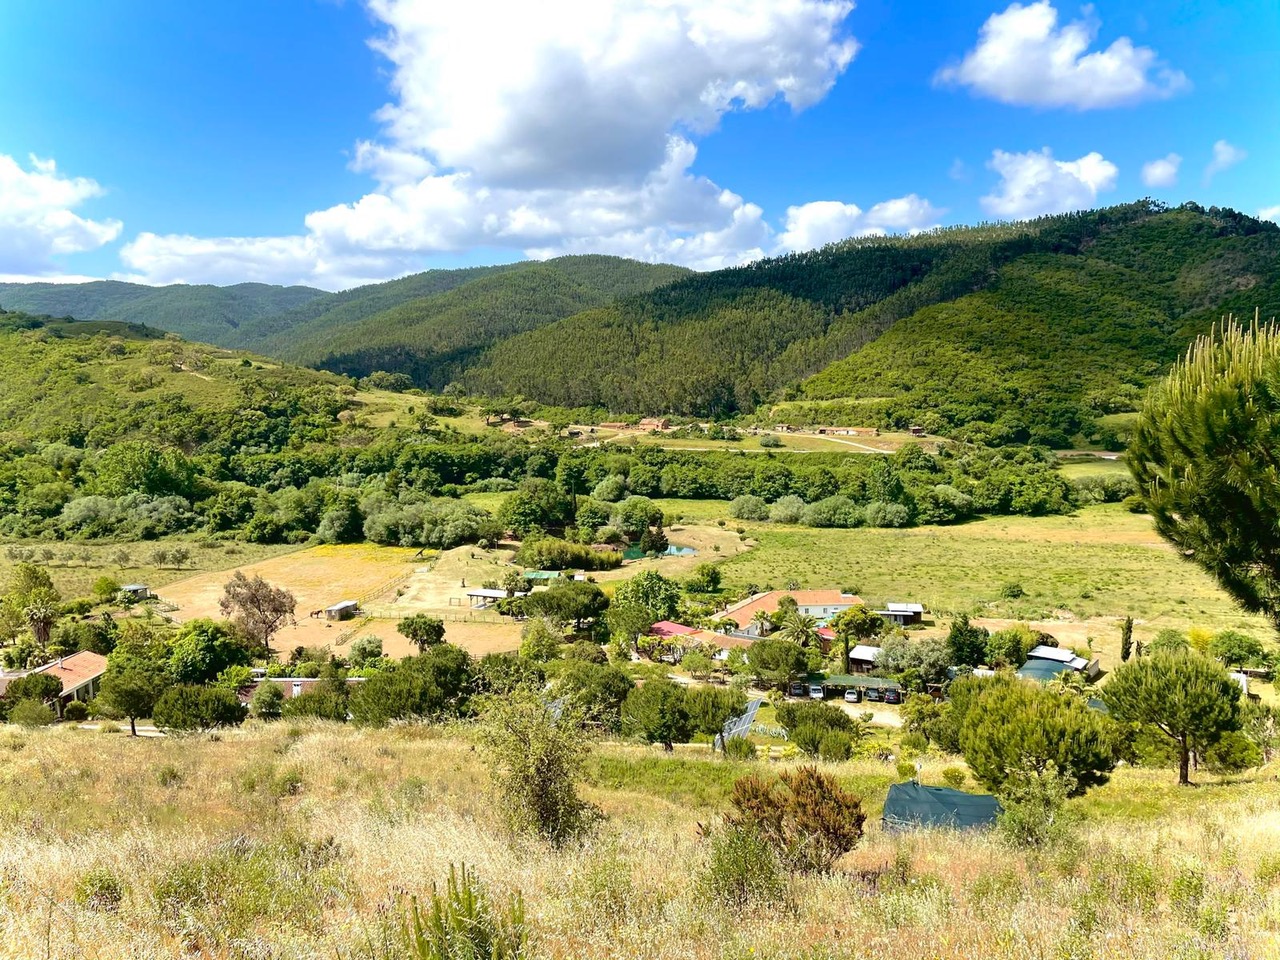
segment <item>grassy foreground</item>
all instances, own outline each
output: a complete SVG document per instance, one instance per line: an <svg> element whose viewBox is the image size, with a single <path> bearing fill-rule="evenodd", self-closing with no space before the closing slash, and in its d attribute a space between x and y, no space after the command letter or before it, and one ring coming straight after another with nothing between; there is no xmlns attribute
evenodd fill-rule
<svg viewBox="0 0 1280 960"><path fill-rule="evenodd" d="M605 744L595 749L587 795L609 815L594 839L561 852L504 836L493 816L481 754L464 731L405 726L381 732L283 723L179 740L139 740L78 730L0 731L0 819L7 841L0 849L0 954L9 958L356 958L367 934L404 896L427 893L456 864L467 862L494 895L522 891L535 935L536 956L550 958L852 958L893 956L910 943L912 956L933 958L1280 957L1280 789L1271 775L1198 790L1176 790L1171 772L1125 770L1078 805L1086 818L1075 845L1041 857L1011 850L993 836L884 835L870 819L868 836L831 876L793 879L783 904L730 913L699 893L705 850L696 825L712 821L740 767L686 753L668 759L655 750ZM893 771L884 762L856 761L830 769L864 793L867 810L877 813ZM941 761L924 766L925 782L936 782Z"/></svg>

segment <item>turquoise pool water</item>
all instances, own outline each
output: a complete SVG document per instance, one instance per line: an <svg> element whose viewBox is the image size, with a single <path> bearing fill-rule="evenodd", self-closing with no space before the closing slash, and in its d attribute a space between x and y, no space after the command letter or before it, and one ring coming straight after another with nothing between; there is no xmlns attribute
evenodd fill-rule
<svg viewBox="0 0 1280 960"><path fill-rule="evenodd" d="M696 555L697 551L690 547L673 544L668 546L665 556L691 556ZM640 559L647 556L638 545L630 545L623 552L623 560L629 560Z"/></svg>

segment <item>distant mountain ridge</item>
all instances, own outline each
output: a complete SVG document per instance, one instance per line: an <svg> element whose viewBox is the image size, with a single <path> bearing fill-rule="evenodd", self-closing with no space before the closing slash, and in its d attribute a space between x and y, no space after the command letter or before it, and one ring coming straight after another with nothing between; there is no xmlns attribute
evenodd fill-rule
<svg viewBox="0 0 1280 960"><path fill-rule="evenodd" d="M320 290L303 286L279 286L257 283L244 283L226 287L180 284L160 287L117 281L95 281L77 284L37 283L0 283L0 307L34 314L90 320L131 322L177 333L186 339L229 347L247 347L255 340L252 331L256 321L285 312L327 294Z"/></svg>

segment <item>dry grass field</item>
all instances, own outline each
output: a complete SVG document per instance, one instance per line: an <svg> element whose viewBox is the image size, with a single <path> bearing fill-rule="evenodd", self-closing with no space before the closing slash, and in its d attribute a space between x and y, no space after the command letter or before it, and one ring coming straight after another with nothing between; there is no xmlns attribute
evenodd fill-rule
<svg viewBox="0 0 1280 960"><path fill-rule="evenodd" d="M882 833L875 820L893 772L884 762L861 760L826 767L862 796L869 816L865 840L827 876L791 877L781 902L731 909L709 899L702 882L707 855L697 824L714 823L734 779L751 767L714 760L694 748L665 757L659 750L617 745L595 746L584 791L608 816L588 841L559 850L505 835L495 818L483 757L466 730L406 726L383 731L279 723L181 739L145 740L73 730L0 731L0 818L7 840L0 850L0 955L5 958L291 960L361 959L363 942L382 919L446 879L451 866L466 864L499 901L519 891L533 932L533 956L545 960L784 960L836 960L904 956L946 960L1043 960L1065 958L1274 960L1280 956L1280 791L1272 773L1179 791L1169 771L1120 770L1109 784L1072 805L1084 819L1073 842L1040 855L1010 848L993 835ZM946 758L925 762L921 778L935 783Z"/></svg>
<svg viewBox="0 0 1280 960"><path fill-rule="evenodd" d="M411 548L381 547L374 545L326 545L311 548L257 562L197 575L168 585L157 592L162 600L176 608L171 617L179 622L202 617L221 618L218 605L224 585L235 570L241 570L248 576L260 575L273 584L291 590L297 601L296 623L281 630L274 642L278 649L290 649L297 646L334 646L338 636L351 627L351 623L330 623L322 618L312 618L308 614L343 600L354 599L371 604L384 593L389 593L394 582L429 561L429 557L415 559L419 551Z"/></svg>

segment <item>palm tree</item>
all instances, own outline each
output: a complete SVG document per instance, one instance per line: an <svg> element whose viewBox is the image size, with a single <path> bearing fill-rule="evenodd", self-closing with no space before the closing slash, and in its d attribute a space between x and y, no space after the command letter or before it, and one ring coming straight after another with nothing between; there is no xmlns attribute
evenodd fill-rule
<svg viewBox="0 0 1280 960"><path fill-rule="evenodd" d="M794 611L786 616L779 635L783 638L806 648L817 643L818 638L816 618Z"/></svg>
<svg viewBox="0 0 1280 960"><path fill-rule="evenodd" d="M757 610L752 618L751 623L756 625L758 635L763 637L769 633L773 627L773 623L770 614L763 610Z"/></svg>
<svg viewBox="0 0 1280 960"><path fill-rule="evenodd" d="M37 646L45 648L48 644L52 627L58 618L58 606L57 597L39 589L32 594L23 610L23 617L31 630Z"/></svg>

